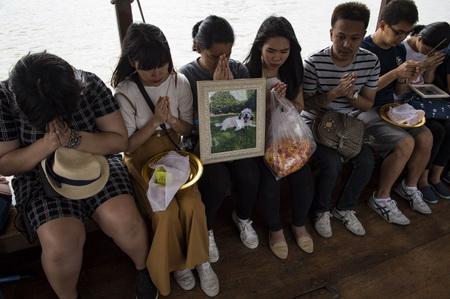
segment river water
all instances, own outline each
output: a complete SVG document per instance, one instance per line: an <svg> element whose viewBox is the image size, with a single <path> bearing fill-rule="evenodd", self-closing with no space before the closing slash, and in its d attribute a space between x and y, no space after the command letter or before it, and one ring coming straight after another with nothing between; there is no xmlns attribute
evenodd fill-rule
<svg viewBox="0 0 450 299"><path fill-rule="evenodd" d="M95 72L105 81L109 82L120 48L114 7L109 0L0 0L0 80L6 79L11 66L22 56L30 51L35 52L45 50L63 57L76 67ZM166 0L162 1L140 0L146 21L161 27L169 41L175 65L180 66L196 58L196 53L191 51L191 28L198 21L210 14L215 14L225 17L234 28L236 36L232 57L241 61L247 54L259 26L266 17L273 14L286 17L292 23L302 47L304 56L329 44L329 26L331 13L335 5L345 1L313 0L285 0L281 1L255 0L225 0L221 1L193 0ZM450 0L416 0L420 15L420 23L426 24L435 21L450 20ZM373 33L381 0L362 1L369 7L372 13L368 33ZM141 20L136 0L132 3L134 20Z"/></svg>

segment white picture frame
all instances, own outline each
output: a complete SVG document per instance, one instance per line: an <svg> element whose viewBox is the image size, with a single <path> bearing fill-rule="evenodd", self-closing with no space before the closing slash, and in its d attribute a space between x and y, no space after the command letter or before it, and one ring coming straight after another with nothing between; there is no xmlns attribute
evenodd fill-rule
<svg viewBox="0 0 450 299"><path fill-rule="evenodd" d="M200 158L204 164L214 163L253 157L264 155L265 145L266 81L263 77L255 79L246 79L203 81L197 81L198 101L199 129Z"/></svg>
<svg viewBox="0 0 450 299"><path fill-rule="evenodd" d="M450 95L433 84L410 84L411 89L416 93L423 98L434 99L442 98L446 98L450 97Z"/></svg>

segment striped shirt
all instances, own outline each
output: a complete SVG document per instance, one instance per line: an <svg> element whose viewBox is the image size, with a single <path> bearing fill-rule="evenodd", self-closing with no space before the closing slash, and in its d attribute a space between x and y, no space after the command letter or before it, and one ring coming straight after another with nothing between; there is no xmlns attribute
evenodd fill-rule
<svg viewBox="0 0 450 299"><path fill-rule="evenodd" d="M339 85L340 77L350 73L356 73L357 78L355 83L356 91L361 92L362 88L377 89L380 70L380 66L379 61L376 55L365 49L359 48L352 63L344 67L335 66L331 54L331 46L330 46L313 54L305 60L305 68L304 83L303 87L306 98L313 95L326 93ZM328 110L332 110L344 113L358 114L359 110L352 105L347 97L339 97L330 102L325 108L320 108L320 112L324 112ZM305 110L301 114L308 123L317 117L318 110L313 108L318 106L305 100Z"/></svg>

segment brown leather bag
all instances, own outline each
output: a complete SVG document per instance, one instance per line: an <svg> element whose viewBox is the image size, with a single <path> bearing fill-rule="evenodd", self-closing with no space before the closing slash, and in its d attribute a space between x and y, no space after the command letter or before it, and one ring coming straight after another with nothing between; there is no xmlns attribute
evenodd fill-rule
<svg viewBox="0 0 450 299"><path fill-rule="evenodd" d="M342 155L345 161L351 159L359 154L363 143L364 131L364 126L363 122L356 118L349 115L333 111L328 111L320 117L316 118L313 125L313 133L315 138L318 143L336 150Z"/></svg>

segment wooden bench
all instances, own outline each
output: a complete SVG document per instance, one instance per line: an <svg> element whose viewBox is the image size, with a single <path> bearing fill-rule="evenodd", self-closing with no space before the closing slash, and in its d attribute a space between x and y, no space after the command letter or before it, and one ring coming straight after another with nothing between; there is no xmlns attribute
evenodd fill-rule
<svg viewBox="0 0 450 299"><path fill-rule="evenodd" d="M0 254L10 253L33 247L39 246L39 242L37 240L33 243L29 243L27 239L16 228L14 223L17 212L16 207L11 207L9 213L8 222L5 230L0 236ZM98 230L99 228L97 224L93 221L88 221L85 226L87 233Z"/></svg>
<svg viewBox="0 0 450 299"><path fill-rule="evenodd" d="M0 236L0 253L9 253L39 245L37 241L33 243L31 245L27 240L16 228L14 224L14 221L17 214L15 207L11 207L9 213L8 222L5 230Z"/></svg>

